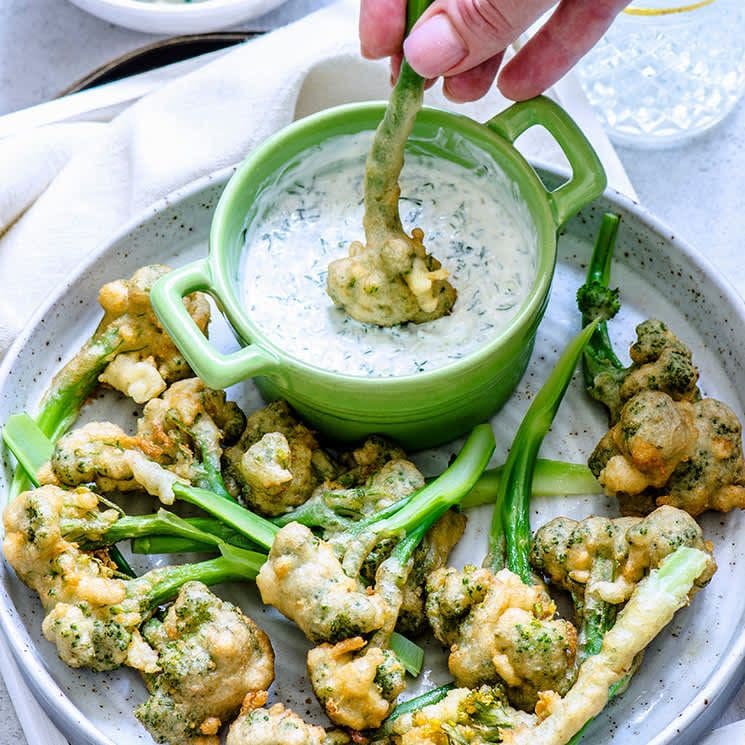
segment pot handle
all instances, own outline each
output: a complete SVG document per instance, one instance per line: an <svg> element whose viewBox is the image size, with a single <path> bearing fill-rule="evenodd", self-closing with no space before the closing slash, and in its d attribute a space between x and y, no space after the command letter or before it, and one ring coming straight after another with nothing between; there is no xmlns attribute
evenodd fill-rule
<svg viewBox="0 0 745 745"><path fill-rule="evenodd" d="M273 354L254 344L249 344L230 354L223 354L216 349L198 327L185 308L182 298L195 291L204 291L213 297L222 309L223 303L217 291L212 284L208 260L204 258L176 269L161 277L152 288L150 297L152 306L163 327L196 374L211 388L222 389L246 379L276 370L279 362Z"/></svg>
<svg viewBox="0 0 745 745"><path fill-rule="evenodd" d="M547 191L547 197L552 209L557 227L561 227L565 222L583 207L602 194L607 184L605 172L601 162L588 140L575 122L559 105L543 96L516 103L484 124L511 143L532 126L541 125L554 137L564 153L572 168L572 177L554 191Z"/></svg>

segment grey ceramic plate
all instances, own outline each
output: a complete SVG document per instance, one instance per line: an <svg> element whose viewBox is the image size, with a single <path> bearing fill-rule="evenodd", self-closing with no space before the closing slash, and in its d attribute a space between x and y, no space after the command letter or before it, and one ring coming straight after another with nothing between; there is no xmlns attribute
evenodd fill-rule
<svg viewBox="0 0 745 745"><path fill-rule="evenodd" d="M745 352L741 331L745 324L742 302L705 261L632 203L609 195L571 221L560 241L560 258L551 301L528 372L511 401L493 420L499 446L494 460L501 461L521 416L567 339L578 328L573 299L603 210L617 209L624 217L613 280L623 289L623 310L611 328L620 350L628 347L636 323L648 316L664 318L694 349L705 393L725 400L742 416L745 401L742 386ZM745 517L740 513L708 516L702 521L708 538L714 541L720 569L710 586L696 598L691 608L678 614L669 630L652 645L629 690L593 724L585 742L596 745L696 743L740 683L739 669L745 649L745 592L732 589L745 587ZM0 423L12 412L35 409L46 382L97 323L96 293L101 284L151 262L182 263L204 253L212 209L231 171L226 170L190 185L157 205L92 256L48 302L17 341L0 368ZM133 706L144 698L144 687L130 671L96 674L67 669L40 633L42 614L38 601L3 563L0 567L0 624L30 686L72 745L152 742L131 714ZM269 632L279 656L274 696L312 717L318 714L303 677L306 643L290 624L259 604L252 586L221 587L220 593L240 603ZM604 430L604 415L584 395L579 380L575 380L542 451L545 456L584 461ZM535 500L534 526L562 513L581 518L593 512L613 513L614 505L601 496L571 499ZM473 519L453 558L454 563L480 562L486 549L485 519ZM138 411L109 393L92 403L85 417L113 416L131 427ZM458 443L416 456L428 475L443 469ZM447 678L440 650L429 651L423 685L437 684ZM258 395L249 382L231 392L249 409L258 405ZM216 322L212 333L225 348L235 344L223 323ZM5 493L12 467L6 455L0 475L0 493ZM135 568L145 569L147 564L139 559Z"/></svg>

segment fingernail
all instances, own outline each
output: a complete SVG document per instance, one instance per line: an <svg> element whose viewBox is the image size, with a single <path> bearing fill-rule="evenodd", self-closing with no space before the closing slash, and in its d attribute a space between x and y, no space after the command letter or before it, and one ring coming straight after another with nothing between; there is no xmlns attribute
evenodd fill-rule
<svg viewBox="0 0 745 745"><path fill-rule="evenodd" d="M411 67L420 75L427 78L437 77L451 69L465 58L467 54L466 46L453 27L448 17L443 13L439 13L428 20L414 30L404 42L404 54Z"/></svg>

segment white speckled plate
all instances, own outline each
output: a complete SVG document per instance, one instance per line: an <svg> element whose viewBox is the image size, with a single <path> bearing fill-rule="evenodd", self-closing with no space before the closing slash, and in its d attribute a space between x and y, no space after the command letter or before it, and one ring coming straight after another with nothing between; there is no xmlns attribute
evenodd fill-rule
<svg viewBox="0 0 745 745"><path fill-rule="evenodd" d="M613 208L624 215L613 281L622 288L623 310L611 326L619 350L629 347L635 324L647 316L664 318L694 349L705 393L726 400L741 416L744 408L745 310L740 299L698 254L677 240L633 203L609 195L571 221L560 240L560 258L552 297L529 370L511 401L493 420L498 442L496 461L502 460L518 421L565 342L579 325L573 301L602 211ZM713 541L720 569L711 584L651 647L629 690L594 723L584 741L593 745L696 743L741 681L740 667L745 651L745 591L745 557L744 516L739 512L727 516L711 515L703 520L706 536ZM204 253L212 209L231 171L226 170L186 188L162 202L96 253L37 314L0 367L0 423L17 410L34 411L43 389L57 367L92 330L97 321L96 293L101 284L151 262L183 263ZM132 708L146 695L137 675L127 671L103 674L74 671L64 666L41 634L42 608L4 563L0 567L0 624L29 684L57 725L73 744L117 745L152 742L132 715ZM307 644L291 625L272 611L260 608L253 586L221 587L222 595L240 603L270 633L279 657L274 696L310 716L319 714L303 676ZM604 415L584 394L579 380L575 380L541 453L578 462L585 459L604 430ZM594 512L611 513L615 506L604 497L535 500L533 522L535 527L561 512L579 518ZM486 547L485 520L474 519L453 558L455 563L480 562ZM132 427L138 411L109 392L90 405L85 417L113 416ZM428 475L441 470L457 443L416 457ZM421 685L432 685L447 679L441 652L433 647ZM248 409L260 403L251 383L232 391ZM212 333L225 348L235 343L223 323L215 322ZM0 492L5 494L12 467L6 452L0 473ZM136 568L143 570L148 565L138 557Z"/></svg>

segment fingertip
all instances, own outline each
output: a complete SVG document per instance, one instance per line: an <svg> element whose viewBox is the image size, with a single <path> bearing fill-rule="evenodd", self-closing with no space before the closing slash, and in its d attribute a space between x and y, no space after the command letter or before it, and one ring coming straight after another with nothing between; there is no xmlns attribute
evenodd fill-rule
<svg viewBox="0 0 745 745"><path fill-rule="evenodd" d="M362 0L360 8L359 23L360 48L362 56L368 59L378 59L390 56L400 51L404 37L406 8L404 0Z"/></svg>
<svg viewBox="0 0 745 745"><path fill-rule="evenodd" d="M400 74L400 70L402 62L402 56L399 52L391 56L390 65L390 78L391 84L393 87L396 83Z"/></svg>
<svg viewBox="0 0 745 745"><path fill-rule="evenodd" d="M443 85L443 93L449 100L459 103L471 102L479 99L486 95L492 86L504 55L500 53L470 70L457 75L445 78Z"/></svg>
<svg viewBox="0 0 745 745"><path fill-rule="evenodd" d="M513 101L520 101L532 98L542 93L546 89L531 78L530 72L530 68L526 66L516 66L509 62L501 72L497 80L497 86L501 94L506 98Z"/></svg>

